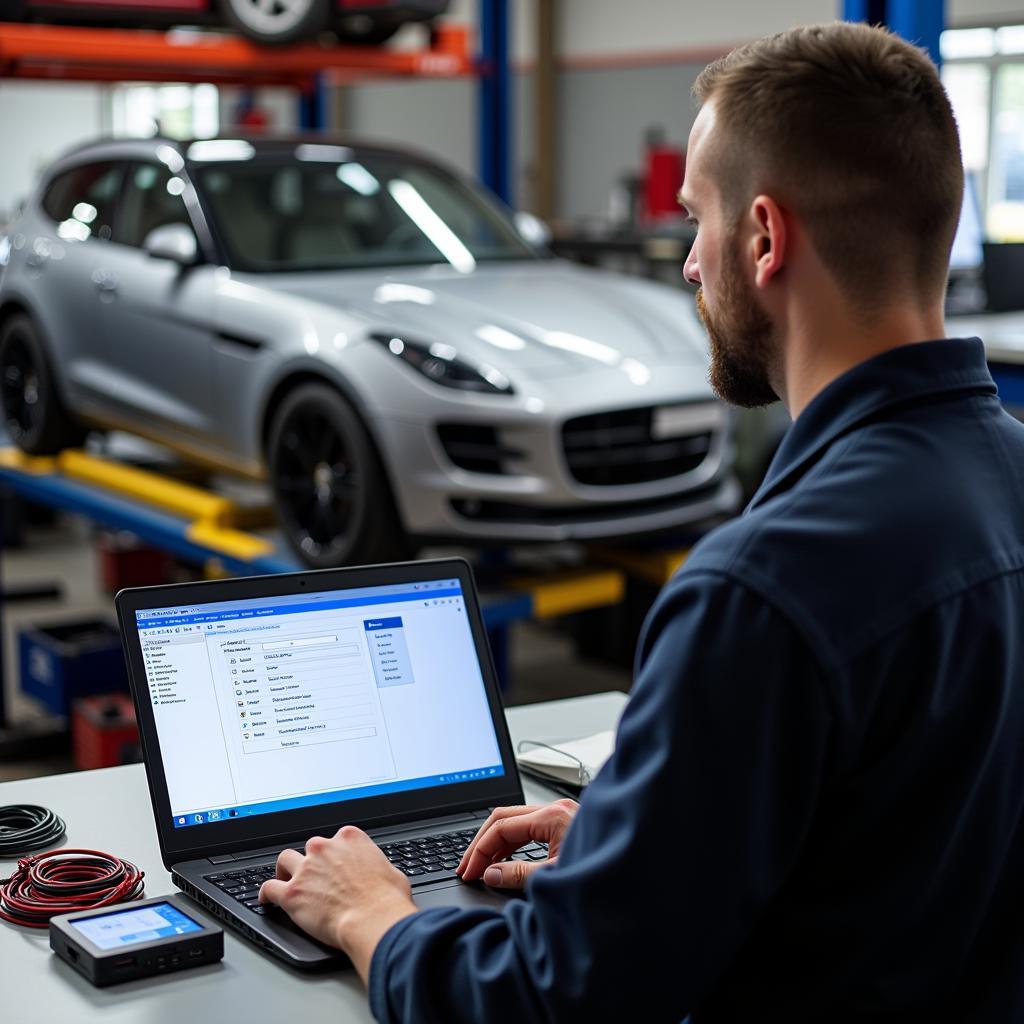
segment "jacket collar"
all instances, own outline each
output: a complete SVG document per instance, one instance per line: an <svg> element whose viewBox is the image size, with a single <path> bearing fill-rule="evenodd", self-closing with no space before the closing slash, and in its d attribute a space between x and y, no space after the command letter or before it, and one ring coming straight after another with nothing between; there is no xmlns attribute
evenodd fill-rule
<svg viewBox="0 0 1024 1024"><path fill-rule="evenodd" d="M881 412L892 407L957 392L997 395L997 389L986 364L984 345L978 337L960 339L945 339L902 345L865 361L833 381L816 396L787 431L760 486L745 511L749 512L776 494L788 488L810 462L816 461L833 442Z"/></svg>

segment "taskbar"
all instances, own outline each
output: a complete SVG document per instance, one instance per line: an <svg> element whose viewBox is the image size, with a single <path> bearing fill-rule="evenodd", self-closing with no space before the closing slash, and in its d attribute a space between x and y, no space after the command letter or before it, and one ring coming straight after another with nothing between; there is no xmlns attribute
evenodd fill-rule
<svg viewBox="0 0 1024 1024"><path fill-rule="evenodd" d="M172 821L174 829L217 823L260 815L359 799L412 790L422 789L501 776L505 774L504 767L499 764L475 769L359 787L230 807L214 808L174 815Z"/></svg>

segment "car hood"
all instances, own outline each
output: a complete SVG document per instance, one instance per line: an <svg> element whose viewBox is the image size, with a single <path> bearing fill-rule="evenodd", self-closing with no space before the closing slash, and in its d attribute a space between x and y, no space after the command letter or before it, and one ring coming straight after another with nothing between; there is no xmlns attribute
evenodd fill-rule
<svg viewBox="0 0 1024 1024"><path fill-rule="evenodd" d="M438 267L403 270L326 272L265 276L258 281L264 287L356 315L367 324L367 331L381 331L425 342L451 345L459 356L495 366L512 375L518 370L538 376L555 376L616 367L637 375L661 365L707 366L707 344L690 295L669 286L553 260L485 264L469 275Z"/></svg>

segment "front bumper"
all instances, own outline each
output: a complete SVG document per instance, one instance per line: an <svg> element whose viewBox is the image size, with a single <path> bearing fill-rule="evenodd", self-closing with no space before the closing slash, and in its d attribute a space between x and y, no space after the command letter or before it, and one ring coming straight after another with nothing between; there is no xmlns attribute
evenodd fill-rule
<svg viewBox="0 0 1024 1024"><path fill-rule="evenodd" d="M614 486L594 486L578 482L570 471L563 443L562 421L522 414L491 419L503 446L515 453L502 472L477 472L455 465L440 438L437 424L389 417L375 420L371 426L384 456L402 521L408 533L420 537L502 542L560 542L632 537L677 529L713 517L738 511L742 492L731 471L732 449L729 426L713 430L706 457L689 472L647 482Z"/></svg>

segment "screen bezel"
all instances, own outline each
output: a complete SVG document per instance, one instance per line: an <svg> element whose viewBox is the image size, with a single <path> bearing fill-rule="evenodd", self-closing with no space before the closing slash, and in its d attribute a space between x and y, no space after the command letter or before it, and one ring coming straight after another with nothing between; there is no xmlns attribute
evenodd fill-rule
<svg viewBox="0 0 1024 1024"><path fill-rule="evenodd" d="M276 844L286 845L303 841L313 834L330 835L346 823L368 829L412 820L417 817L454 814L502 804L521 804L524 800L496 675L470 566L463 558L448 558L368 567L323 570L122 590L115 598L161 852L165 868L182 861L245 851ZM136 610L431 581L448 577L460 582L505 774L494 778L451 784L216 822L185 828L174 829L156 724L150 699L135 614Z"/></svg>

